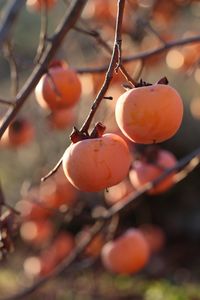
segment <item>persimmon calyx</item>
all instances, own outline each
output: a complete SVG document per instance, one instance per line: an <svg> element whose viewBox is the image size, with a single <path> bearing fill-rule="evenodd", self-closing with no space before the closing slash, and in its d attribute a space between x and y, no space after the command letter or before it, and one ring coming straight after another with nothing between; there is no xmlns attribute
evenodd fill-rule
<svg viewBox="0 0 200 300"><path fill-rule="evenodd" d="M140 80L135 86L135 88L147 86L150 86L154 84L152 84L147 82L141 79ZM161 84L168 85L169 82L166 76L163 77L156 82L155 84ZM124 87L127 88L127 86ZM128 88L129 90L129 85Z"/></svg>
<svg viewBox="0 0 200 300"><path fill-rule="evenodd" d="M88 132L83 132L79 130L75 127L73 128L73 132L71 133L70 138L73 144L74 144L82 140L88 139L99 138L104 134L106 128L102 123L98 122L99 123L96 123L94 128L91 133L92 134L88 134Z"/></svg>

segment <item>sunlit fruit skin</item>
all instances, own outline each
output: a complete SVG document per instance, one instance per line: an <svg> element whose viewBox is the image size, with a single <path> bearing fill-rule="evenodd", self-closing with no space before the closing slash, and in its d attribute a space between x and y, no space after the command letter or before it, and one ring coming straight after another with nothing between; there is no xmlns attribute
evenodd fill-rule
<svg viewBox="0 0 200 300"><path fill-rule="evenodd" d="M35 93L36 99L41 107L45 109L49 109L53 111L63 109L69 108L75 105L80 100L81 92L81 84L79 78L77 74L73 69L68 67L65 63L58 65L54 65L49 68L49 74L43 75L35 89Z"/></svg>
<svg viewBox="0 0 200 300"><path fill-rule="evenodd" d="M162 142L172 137L177 131L181 125L183 114L183 104L181 98L175 89L168 85L160 84L155 84L155 85L140 87L129 90L120 96L117 102L115 111L116 121L119 127L124 134L126 136L131 140L137 143L144 144L149 144Z"/></svg>
<svg viewBox="0 0 200 300"><path fill-rule="evenodd" d="M139 271L148 263L150 252L148 244L144 236L140 230L136 229L130 229L117 239L109 242L104 245L101 254L102 262L106 269L112 272L120 274L129 274L134 273Z"/></svg>
<svg viewBox="0 0 200 300"><path fill-rule="evenodd" d="M157 160L153 163L149 163L144 161L138 160L134 161L133 166L129 173L129 177L131 182L136 189L138 189L144 185L145 184L159 177L167 168L171 168L175 165L177 161L175 157L171 152L164 150L160 150L158 154ZM165 178L165 179L156 186L149 191L147 192L151 195L154 195L162 193L168 190L174 183L174 173Z"/></svg>
<svg viewBox="0 0 200 300"><path fill-rule="evenodd" d="M100 138L89 139L83 140L74 144L70 145L64 154L63 159L63 166L64 172L69 181L77 188L83 191L96 192L116 184L123 180L127 175L131 162L131 156L127 144L120 136L110 133L104 135Z"/></svg>
<svg viewBox="0 0 200 300"><path fill-rule="evenodd" d="M42 9L46 5L48 10L49 9L52 8L56 3L58 1L54 0L27 0L26 3L27 8L34 11L38 11Z"/></svg>

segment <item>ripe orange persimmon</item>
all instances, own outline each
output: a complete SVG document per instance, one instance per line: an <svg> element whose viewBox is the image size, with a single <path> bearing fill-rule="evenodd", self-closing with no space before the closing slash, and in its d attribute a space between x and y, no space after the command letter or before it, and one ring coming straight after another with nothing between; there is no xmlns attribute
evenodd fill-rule
<svg viewBox="0 0 200 300"><path fill-rule="evenodd" d="M39 192L39 188L37 187L32 187L22 198L16 205L16 209L20 212L23 219L26 220L42 220L46 219L53 214L53 211L44 205L44 203L41 203L40 198Z"/></svg>
<svg viewBox="0 0 200 300"><path fill-rule="evenodd" d="M140 229L144 235L149 245L151 252L154 253L159 252L164 246L166 239L166 237L164 231L158 226L151 224L143 224L141 227L140 225Z"/></svg>
<svg viewBox="0 0 200 300"><path fill-rule="evenodd" d="M27 221L23 223L22 224L20 228L20 234L23 240L30 244L35 245L41 247L41 245L45 243L52 237L53 233L53 225L50 221L46 220L33 220L31 221Z"/></svg>
<svg viewBox="0 0 200 300"><path fill-rule="evenodd" d="M63 205L67 207L71 206L75 203L76 199L77 193L76 189L71 184L65 177L65 183L59 183L52 179L49 179L40 186L39 193L39 198L42 205L52 210L58 209Z"/></svg>
<svg viewBox="0 0 200 300"><path fill-rule="evenodd" d="M92 138L83 140L69 146L65 152L63 158L63 167L65 175L74 186L83 191L93 192L98 191L116 184L123 180L127 175L131 162L131 156L127 144L120 136L113 134L105 134L100 138Z"/></svg>
<svg viewBox="0 0 200 300"><path fill-rule="evenodd" d="M48 9L52 7L56 4L56 0L27 0L26 3L27 8L31 10L38 11L43 7L45 7L45 5L46 5Z"/></svg>
<svg viewBox="0 0 200 300"><path fill-rule="evenodd" d="M76 72L72 68L68 67L64 61L55 61L50 65L48 74L43 75L35 89L35 95L37 100L41 107L46 109L48 108L53 111L60 109L65 109L74 106L79 101L81 93L81 84L78 76Z"/></svg>
<svg viewBox="0 0 200 300"><path fill-rule="evenodd" d="M105 238L103 234L104 233L98 233L88 245L85 250L84 253L89 256L96 257L100 255L101 251L102 248L105 242ZM77 239L77 244L83 241L84 241L84 239L88 237L89 232L89 228L87 226L78 234Z"/></svg>
<svg viewBox="0 0 200 300"><path fill-rule="evenodd" d="M105 243L105 240L102 234L100 234L96 236L90 243L87 247L86 246L85 252L87 255L95 257L100 255L101 251L102 248L104 243Z"/></svg>
<svg viewBox="0 0 200 300"><path fill-rule="evenodd" d="M23 218L27 220L33 220L44 219L52 215L52 211L49 209L43 206L39 203L29 202L30 201L21 200L17 205L18 208L19 206L19 210Z"/></svg>
<svg viewBox="0 0 200 300"><path fill-rule="evenodd" d="M123 133L131 140L137 143L145 144L158 143L166 140L172 137L177 131L181 125L183 114L183 104L181 98L175 89L168 85L162 84L155 84L153 85L140 87L129 90L120 96L117 102L115 113L117 123Z"/></svg>
<svg viewBox="0 0 200 300"><path fill-rule="evenodd" d="M104 245L101 254L102 262L106 269L113 272L121 274L128 274L137 272L141 270L147 263L149 258L150 252L148 244L142 232L138 229L129 229L121 236L115 240L109 242Z"/></svg>
<svg viewBox="0 0 200 300"><path fill-rule="evenodd" d="M69 233L63 232L61 232L56 238L48 249L42 253L40 258L41 266L40 275L43 276L48 274L51 273L58 263L59 263L70 254L73 249L75 245L74 237Z"/></svg>
<svg viewBox="0 0 200 300"><path fill-rule="evenodd" d="M130 170L129 175L130 180L134 187L138 189L139 188L148 182L154 180L158 177L163 173L165 169L172 167L176 164L176 159L174 155L170 152L165 150L160 150L155 161L150 163L142 160L135 160L133 163L132 169ZM156 186L149 191L148 193L152 195L157 194L164 192L170 188L174 183L173 179L174 175L173 173L172 175L170 175L161 182Z"/></svg>
<svg viewBox="0 0 200 300"><path fill-rule="evenodd" d="M35 130L32 124L27 120L20 118L12 122L7 129L2 137L1 144L3 146L13 147L17 147L28 144L29 143L32 141L35 135Z"/></svg>
<svg viewBox="0 0 200 300"><path fill-rule="evenodd" d="M109 188L104 192L105 200L109 205L112 205L118 202L124 200L122 199L131 193L132 193L136 190L134 188L132 185L129 180L126 179L115 185Z"/></svg>
<svg viewBox="0 0 200 300"><path fill-rule="evenodd" d="M72 124L75 120L76 116L74 109L61 109L55 111L48 117L48 121L51 128L59 130L63 130L68 128L68 127L72 125Z"/></svg>

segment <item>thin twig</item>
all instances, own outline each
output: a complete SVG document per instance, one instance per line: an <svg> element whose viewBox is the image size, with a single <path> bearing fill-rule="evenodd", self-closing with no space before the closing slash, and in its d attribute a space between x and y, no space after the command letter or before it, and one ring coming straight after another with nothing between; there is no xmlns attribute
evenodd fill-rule
<svg viewBox="0 0 200 300"><path fill-rule="evenodd" d="M25 0L12 0L14 1L9 1L7 5L6 6L5 10L1 17L0 30L0 45L4 43L7 38L14 23L19 14L22 10L22 8L25 2Z"/></svg>
<svg viewBox="0 0 200 300"><path fill-rule="evenodd" d="M108 88L113 76L113 73L115 69L118 62L119 56L118 52L119 48L119 41L121 41L121 36L122 24L123 14L124 10L125 0L119 0L118 3L118 10L117 14L116 23L115 37L113 51L109 66L105 76L105 79L101 88L97 96L85 121L80 131L83 132L88 132L90 125L97 110Z"/></svg>
<svg viewBox="0 0 200 300"><path fill-rule="evenodd" d="M42 182L46 180L54 174L55 174L61 165L62 163L63 157L63 155L60 159L51 171L50 171L43 177L41 179Z"/></svg>
<svg viewBox="0 0 200 300"><path fill-rule="evenodd" d="M146 28L156 36L160 41L162 43L165 45L166 45L166 41L155 29L151 24L149 21L142 21L142 22Z"/></svg>
<svg viewBox="0 0 200 300"><path fill-rule="evenodd" d="M136 192L135 191L131 193L122 199L124 201L121 201L112 206L109 210L105 211L104 210L104 214L103 218L108 219L109 219L114 215L120 212L132 202L139 198L151 189L156 186L160 183L167 177L175 172L179 170L181 175L182 174L184 169L184 176L181 177L177 176L180 174L176 174L176 178L179 178L179 180L176 180L177 182L186 177L193 169L199 165L200 161L200 148L198 148L177 162L174 166L170 168L165 170L161 175L154 180L146 184Z"/></svg>
<svg viewBox="0 0 200 300"><path fill-rule="evenodd" d="M0 128L0 138L1 138L6 129L12 121L24 104L42 76L45 72L48 64L58 50L66 35L69 31L74 25L78 19L87 1L88 0L72 0L70 6L63 19L57 27L53 36L50 40L40 60L40 64L36 65L36 66L32 73L27 80L22 88L19 92L16 97L16 103L15 107L8 110L2 121L2 124Z"/></svg>
<svg viewBox="0 0 200 300"><path fill-rule="evenodd" d="M94 38L96 38L95 39L99 45L100 45L110 54L112 54L112 49L109 45L102 37L99 32L91 30L87 30L77 27L74 28L74 29L82 33L90 36ZM126 80L133 86L137 85L136 84L136 81L131 77L125 68L122 64L121 49L121 45L120 45L118 50L118 54L120 52L118 59L118 63L116 67L116 71L118 71L117 69L119 68Z"/></svg>
<svg viewBox="0 0 200 300"><path fill-rule="evenodd" d="M95 114L102 100L103 100L110 83L113 77L113 74L117 65L119 56L118 53L119 48L118 45L118 41L121 40L121 35L122 21L124 8L125 0L118 0L118 11L116 21L115 39L111 58L109 66L105 76L105 79L101 88L93 103L93 104L85 121L80 130L83 133L88 133L89 128ZM41 180L44 181L55 173L58 169L62 163L62 156L56 165L48 174L44 176Z"/></svg>
<svg viewBox="0 0 200 300"><path fill-rule="evenodd" d="M101 230L108 224L107 222L116 215L123 212L132 202L136 205L139 203L135 200L140 200L142 195L143 195L151 189L156 186L160 183L168 176L173 173L177 171L182 175L184 171L184 176L180 176L179 181L183 179L199 165L200 161L199 157L200 155L200 148L198 148L192 152L184 157L176 163L173 167L168 169L162 173L162 175L158 177L153 181L148 183L142 188L136 192L131 193L127 196L123 198L120 202L114 205L109 209L101 216L98 216L97 220L94 226L92 226L87 235L67 258L57 266L57 267L52 273L37 281L31 286L15 294L8 297L0 298L0 300L8 300L27 299L27 296L43 285L50 280L58 276L68 269L72 264L79 256L85 249L88 245Z"/></svg>
<svg viewBox="0 0 200 300"><path fill-rule="evenodd" d="M34 60L36 63L40 62L40 60L46 47L47 36L48 28L48 18L47 3L48 2L44 1L45 6L42 6L41 13L41 22L40 33L38 49L37 48L36 56Z"/></svg>
<svg viewBox="0 0 200 300"><path fill-rule="evenodd" d="M127 63L138 60L144 60L151 57L162 53L165 52L170 49L176 47L180 47L184 45L191 44L200 43L200 35L198 35L192 37L174 40L166 43L166 44L159 47L158 48L140 52L134 55L125 57L122 57L122 63ZM90 73L103 73L107 70L108 66L109 65L104 65L100 67L96 67L76 68L76 71L81 74Z"/></svg>
<svg viewBox="0 0 200 300"><path fill-rule="evenodd" d="M17 64L13 50L12 44L8 39L4 44L4 52L5 56L7 59L9 63L10 68L11 86L11 93L13 97L15 97L18 91L19 87L19 83L18 68Z"/></svg>
<svg viewBox="0 0 200 300"><path fill-rule="evenodd" d="M91 228L89 233L88 234L71 253L65 260L61 263L49 274L35 282L34 284L13 295L6 297L0 298L0 300L10 300L27 299L27 296L34 292L36 290L50 280L58 276L63 273L66 269L72 265L72 264L79 256L85 249L94 237L102 230L104 226L108 223L104 220L105 221L97 221L95 225Z"/></svg>

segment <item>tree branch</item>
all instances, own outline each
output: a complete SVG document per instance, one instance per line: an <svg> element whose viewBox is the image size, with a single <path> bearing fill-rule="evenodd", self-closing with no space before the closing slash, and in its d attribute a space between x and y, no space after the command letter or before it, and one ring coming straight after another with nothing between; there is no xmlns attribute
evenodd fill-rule
<svg viewBox="0 0 200 300"><path fill-rule="evenodd" d="M0 99L0 104L11 106L15 106L15 101L12 101L4 99Z"/></svg>
<svg viewBox="0 0 200 300"><path fill-rule="evenodd" d="M0 300L10 300L27 299L26 297L40 287L50 280L58 276L71 266L72 264L79 256L85 249L88 245L101 230L108 224L107 222L119 213L123 212L133 201L135 207L143 194L144 195L147 192L153 187L155 187L160 183L168 176L176 171L180 171L176 176L181 175L177 182L183 179L199 165L200 161L200 147L195 150L178 161L173 167L166 170L161 175L151 182L147 183L146 185L136 192L131 193L127 196L123 198L120 202L114 205L109 209L99 216L93 217L97 219L95 225L92 226L87 235L79 244L69 256L57 266L55 270L50 274L37 281L31 286L15 294L8 297L0 298Z"/></svg>
<svg viewBox="0 0 200 300"><path fill-rule="evenodd" d="M118 64L118 60L120 57L119 51L121 48L121 36L122 24L123 14L124 10L125 0L119 0L118 3L118 9L116 23L115 37L113 50L112 55L108 69L106 73L104 82L97 96L85 121L81 128L80 132L87 132L89 128L93 118L105 94L108 88L113 76L113 73ZM120 41L120 45L119 47L119 43Z"/></svg>
<svg viewBox="0 0 200 300"><path fill-rule="evenodd" d="M124 10L125 0L118 0L118 7L116 21L115 37L114 42L111 59L105 77L105 79L101 88L93 103L88 115L85 121L80 130L83 133L88 133L89 128L95 114L101 102L102 101L111 81L112 80L114 71L118 63L118 60L120 56L118 52L119 52L119 48L118 41L121 41L121 33L123 14ZM54 168L46 175L40 181L44 181L55 173L58 169L62 163L62 156Z"/></svg>
<svg viewBox="0 0 200 300"><path fill-rule="evenodd" d="M166 44L159 47L155 49L144 51L131 56L124 57L124 59L122 56L122 63L127 63L138 60L143 60L148 59L148 58L162 53L165 52L170 49L176 47L180 47L184 45L198 43L200 43L200 35L199 35L191 37L182 39L180 39L174 40L170 42L167 42ZM76 71L81 74L88 73L102 73L106 71L108 67L108 65L103 65L103 66L96 68L96 67L76 68Z"/></svg>
<svg viewBox="0 0 200 300"><path fill-rule="evenodd" d="M55 33L49 42L42 56L39 64L35 68L30 76L27 80L22 88L19 92L16 97L16 102L15 107L8 110L5 116L2 121L2 125L0 129L0 136L1 138L6 129L17 114L33 90L36 86L38 82L47 69L47 65L54 56L56 52L59 48L66 35L69 31L74 25L78 19L87 1L88 0L73 0L70 6L63 19L56 29Z"/></svg>

